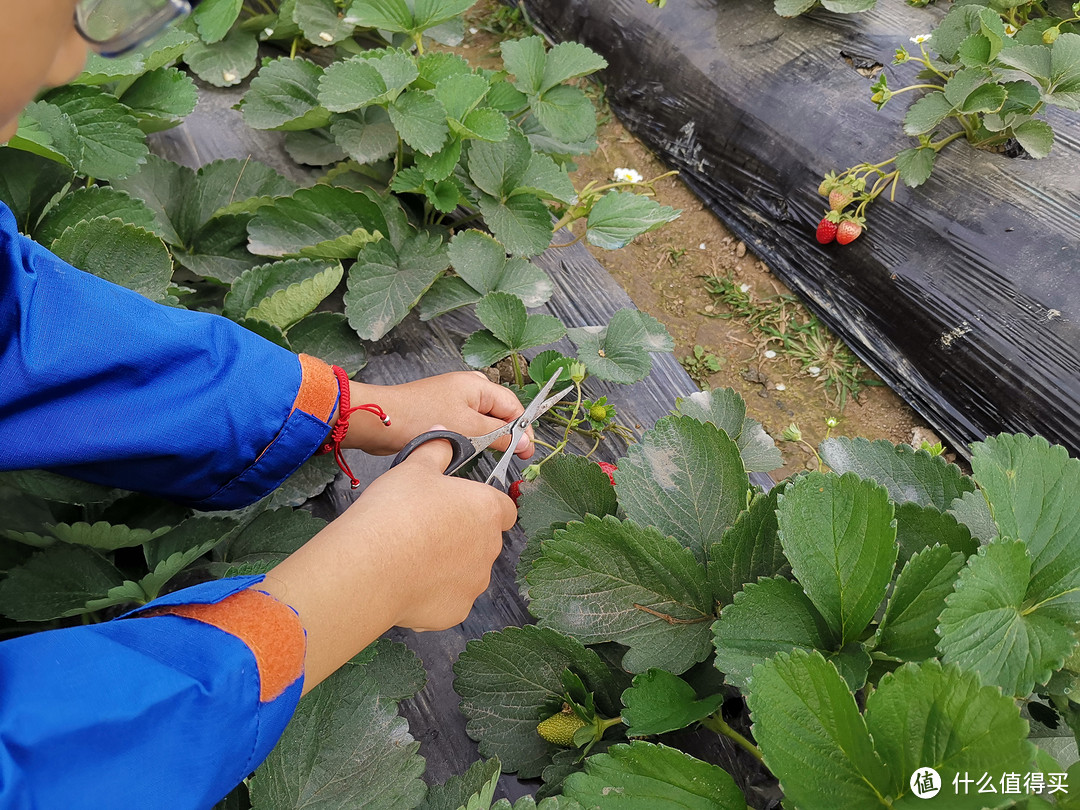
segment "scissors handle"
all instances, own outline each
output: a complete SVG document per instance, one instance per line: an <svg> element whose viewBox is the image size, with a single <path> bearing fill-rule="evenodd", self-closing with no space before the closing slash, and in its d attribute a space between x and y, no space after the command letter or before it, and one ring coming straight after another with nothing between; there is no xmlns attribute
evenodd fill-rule
<svg viewBox="0 0 1080 810"><path fill-rule="evenodd" d="M391 464L391 469L405 460L417 447L429 441L440 439L445 439L450 441L453 451L453 456L444 473L449 474L455 471L466 461L477 454L477 449L471 439L459 433L448 430L437 430L424 433L409 441L396 456Z"/></svg>

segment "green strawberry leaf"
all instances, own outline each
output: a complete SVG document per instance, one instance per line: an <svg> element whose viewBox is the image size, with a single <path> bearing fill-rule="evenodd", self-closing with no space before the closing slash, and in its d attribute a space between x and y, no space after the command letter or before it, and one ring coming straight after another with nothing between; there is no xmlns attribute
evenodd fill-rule
<svg viewBox="0 0 1080 810"><path fill-rule="evenodd" d="M548 315L528 315L524 304L517 296L504 292L491 292L476 305L477 316L486 329L470 336L463 348L466 361L472 366L480 368L491 365L509 354L552 343L565 336L565 328L556 317ZM494 354L502 354L497 359L489 360Z"/></svg>
<svg viewBox="0 0 1080 810"><path fill-rule="evenodd" d="M427 155L432 155L439 151L446 142L449 135L446 110L436 97L427 92L418 90L407 90L395 99L389 106L388 110L390 118L403 141L417 151Z"/></svg>
<svg viewBox="0 0 1080 810"><path fill-rule="evenodd" d="M685 681L665 670L654 668L635 676L632 687L622 694L623 706L622 717L627 726L627 736L636 737L660 734L681 729L691 725L714 713L724 700L724 694L715 694L699 701L693 687Z"/></svg>
<svg viewBox="0 0 1080 810"><path fill-rule="evenodd" d="M243 0L205 0L192 12L192 18L197 28L199 35L203 42L210 44L220 41L229 32L239 16L243 5Z"/></svg>
<svg viewBox="0 0 1080 810"><path fill-rule="evenodd" d="M530 166L532 150L526 137L516 129L511 131L506 141L491 143L480 141L470 143L468 154L468 170L471 180L480 190L493 197L502 200L520 186Z"/></svg>
<svg viewBox="0 0 1080 810"><path fill-rule="evenodd" d="M354 0L345 17L345 22L357 26L375 28L395 33L406 33L413 30L415 23L412 13L404 0Z"/></svg>
<svg viewBox="0 0 1080 810"><path fill-rule="evenodd" d="M535 96L541 92L547 60L543 39L537 35L520 39L503 41L500 46L504 65L507 71L516 78L512 85L522 93Z"/></svg>
<svg viewBox="0 0 1080 810"><path fill-rule="evenodd" d="M415 154L416 162L415 168L420 170L427 180L439 181L449 178L458 164L462 151L462 141L459 137L455 136L449 139L439 151L430 156L419 153Z"/></svg>
<svg viewBox="0 0 1080 810"><path fill-rule="evenodd" d="M530 99L532 111L538 121L555 139L570 143L585 141L595 135L597 114L591 101L581 89L565 85L558 85L548 90L541 95Z"/></svg>
<svg viewBox="0 0 1080 810"><path fill-rule="evenodd" d="M267 567L278 563L300 548L326 526L326 522L313 516L304 510L280 509L267 509L231 538L223 548L222 563L213 564L211 571L227 577L229 567L242 564L265 563Z"/></svg>
<svg viewBox="0 0 1080 810"><path fill-rule="evenodd" d="M449 77L472 73L472 68L466 59L456 54L430 51L416 58L416 63L419 74L418 79L414 82L414 86L422 90L430 90L435 88L439 82Z"/></svg>
<svg viewBox="0 0 1080 810"><path fill-rule="evenodd" d="M539 557L542 541L552 537L555 528L565 528L570 521L582 521L589 514L599 517L616 514L618 507L614 490L606 474L592 461L576 455L562 455L541 466L540 476L532 482L523 482L520 486L521 494L518 503L519 521L529 540L520 555L517 567L517 578L520 589L527 595L527 576L533 563Z"/></svg>
<svg viewBox="0 0 1080 810"><path fill-rule="evenodd" d="M908 664L882 678L878 688L866 700L865 721L880 759L889 764L889 780L883 785L875 780L882 794L894 796L894 807L918 807L924 800L912 795L910 780L919 768L931 767L940 774L941 796L949 796L941 806L965 810L986 807L987 795L977 793L974 784L969 794L953 790L953 779L990 773L998 783L1002 774L1025 770L1024 765L1033 761L1036 748L1027 740L1028 724L1019 714L1016 703L993 687L981 685L976 675L952 665L946 667L933 660L920 665ZM833 795L825 785L819 785L819 796Z"/></svg>
<svg viewBox="0 0 1080 810"><path fill-rule="evenodd" d="M290 158L296 163L312 166L325 166L345 160L348 156L343 148L338 144L329 128L325 128L287 132L284 139L284 147Z"/></svg>
<svg viewBox="0 0 1080 810"><path fill-rule="evenodd" d="M350 327L347 318L344 314L332 312L317 312L307 316L288 331L288 340L294 351L323 359L327 363L341 367L349 377L355 376L368 362L368 352L364 343Z"/></svg>
<svg viewBox="0 0 1080 810"><path fill-rule="evenodd" d="M487 195L481 195L479 202L480 210L496 238L515 256L524 257L542 254L551 244L553 229L550 212L544 203L535 195L522 193L510 197L504 202Z"/></svg>
<svg viewBox="0 0 1080 810"><path fill-rule="evenodd" d="M417 64L407 53L391 50L383 50L359 56L332 64L318 82L318 99L323 106L333 112L343 113L373 105L385 105L398 99L400 95L418 76Z"/></svg>
<svg viewBox="0 0 1080 810"><path fill-rule="evenodd" d="M905 115L904 122L904 131L906 135L915 136L926 134L933 131L953 110L953 105L941 91L932 91L913 103Z"/></svg>
<svg viewBox="0 0 1080 810"><path fill-rule="evenodd" d="M628 192L612 191L599 200L590 212L587 222L587 239L592 244L605 249L614 250L624 247L639 235L656 229L678 217L681 212L670 207L661 205L651 198Z"/></svg>
<svg viewBox="0 0 1080 810"><path fill-rule="evenodd" d="M352 159L361 164L368 164L376 162L392 154L396 148L398 139L397 131L384 108L374 106L342 115L332 115L331 120L331 132L338 146Z"/></svg>
<svg viewBox="0 0 1080 810"><path fill-rule="evenodd" d="M587 47L576 42L569 41L555 45L546 55L542 77L537 90L541 94L558 84L605 69L608 65L607 60Z"/></svg>
<svg viewBox="0 0 1080 810"><path fill-rule="evenodd" d="M322 68L305 59L280 58L266 65L252 81L249 91L244 96L242 110L245 122L254 129L287 131L312 129L329 125L330 112L320 105L319 89L324 73Z"/></svg>
<svg viewBox="0 0 1080 810"><path fill-rule="evenodd" d="M96 88L68 85L47 93L44 99L61 110L75 126L82 149L82 154L74 168L82 174L106 180L120 179L134 173L149 153L145 134L139 129L138 122L129 109L114 96Z"/></svg>
<svg viewBox="0 0 1080 810"><path fill-rule="evenodd" d="M352 259L386 233L387 223L379 206L366 193L324 185L318 185L311 188L298 190L290 197L279 198L258 210L249 226L249 249L255 254L271 256L302 256L314 258Z"/></svg>
<svg viewBox="0 0 1080 810"><path fill-rule="evenodd" d="M1032 579L1026 598L1036 603L1055 603L1057 609L1068 603L1067 611L1074 612L1077 598L1074 594L1080 586L1080 460L1070 457L1064 447L1051 445L1041 437L1002 434L972 445L972 465L975 477L986 496L1002 536L1023 540L1030 554Z"/></svg>
<svg viewBox="0 0 1080 810"><path fill-rule="evenodd" d="M345 20L334 0L296 0L292 16L307 40L321 47L335 44L352 36L355 28L354 24Z"/></svg>
<svg viewBox="0 0 1080 810"><path fill-rule="evenodd" d="M754 583L761 577L786 576L790 574L790 566L783 554L779 538L776 512L779 493L784 491L786 484L774 486L768 493L755 494L747 510L741 511L733 524L725 530L719 541L708 546L707 570L714 601L720 605L728 605L746 583Z"/></svg>
<svg viewBox="0 0 1080 810"><path fill-rule="evenodd" d="M796 17L808 11L816 5L819 0L775 0L774 5L774 10L776 14L782 17Z"/></svg>
<svg viewBox="0 0 1080 810"><path fill-rule="evenodd" d="M582 678L586 687L596 695L598 709L607 716L617 716L619 693L609 687L612 677L607 667L596 654L577 641L552 630L532 626L487 633L480 639L470 641L454 666L454 689L461 697L461 710L468 719L466 729L470 737L479 742L480 755L488 757L498 756L506 773L516 772L522 779L538 777L560 749L537 734L536 725L557 706L561 706L565 689L562 682L563 671L569 669Z"/></svg>
<svg viewBox="0 0 1080 810"><path fill-rule="evenodd" d="M52 252L75 267L135 291L152 300L159 301L166 297L173 272L173 263L167 247L157 235L116 218L98 217L68 228L50 247Z"/></svg>
<svg viewBox="0 0 1080 810"><path fill-rule="evenodd" d="M897 553L893 507L884 488L849 473L841 477L814 472L791 483L778 498L779 533L785 555L791 563L793 573L843 644L857 640L876 612L891 581Z"/></svg>
<svg viewBox="0 0 1080 810"><path fill-rule="evenodd" d="M720 539L746 506L749 481L741 462L737 446L725 433L714 426L683 416L669 416L658 421L653 429L645 432L640 442L630 447L625 458L619 461L616 477L619 502L629 519L655 528L691 550L698 563L704 563L707 548Z"/></svg>
<svg viewBox="0 0 1080 810"><path fill-rule="evenodd" d="M947 510L954 499L975 489L974 482L953 465L940 456L931 456L927 451L917 450L905 444L894 445L886 440L870 441L860 438L853 439L837 437L824 441L820 448L823 461L838 474L853 472L862 478L876 481L888 490L890 498L898 504L910 501L926 506L932 506L941 511Z"/></svg>
<svg viewBox="0 0 1080 810"><path fill-rule="evenodd" d="M20 114L17 133L9 140L7 146L48 159L64 166L76 168L81 165L84 149L75 124L69 116L57 106L43 101L30 103Z"/></svg>
<svg viewBox="0 0 1080 810"><path fill-rule="evenodd" d="M125 525L112 525L104 521L99 521L93 524L85 522L50 524L43 528L54 537L68 544L82 546L102 551L113 551L118 549L139 546L170 531L171 527L167 527L153 531L141 528L131 528Z"/></svg>
<svg viewBox="0 0 1080 810"><path fill-rule="evenodd" d="M542 626L553 628L589 644L615 641L629 647L622 661L623 668L634 673L656 666L679 674L709 655L709 624L714 616L704 570L689 550L652 528L644 528L609 516L601 519L588 514L582 523L572 523L542 544L541 552L527 576L532 611Z"/></svg>
<svg viewBox="0 0 1080 810"><path fill-rule="evenodd" d="M254 34L240 29L234 29L222 40L209 45L200 41L193 44L184 52L183 58L188 67L202 80L216 87L230 87L242 82L257 68L259 44L258 40Z"/></svg>
<svg viewBox="0 0 1080 810"><path fill-rule="evenodd" d="M146 134L165 130L177 126L194 111L198 100L198 90L193 80L187 74L169 66L143 74L122 94L121 101L129 107L138 121L139 128Z"/></svg>
<svg viewBox="0 0 1080 810"><path fill-rule="evenodd" d="M1045 601L1033 597L1029 582L1032 578L1033 561L1025 542L1002 538L980 548L961 573L941 615L938 630L943 662L955 662L979 675L984 682L999 686L1008 695L1027 696L1037 684L1044 684L1076 646L1075 624L1080 618L1074 601Z"/></svg>
<svg viewBox="0 0 1080 810"><path fill-rule="evenodd" d="M571 204L577 201L577 194L565 167L558 164L545 154L534 153L515 193L529 193L541 198Z"/></svg>
<svg viewBox="0 0 1080 810"><path fill-rule="evenodd" d="M586 770L569 776L564 784L563 793L586 807L613 810L633 805L652 808L685 808L689 810L745 810L746 799L729 774L719 767L690 756L675 748L639 741L612 746L606 753L596 754L586 759Z"/></svg>
<svg viewBox="0 0 1080 810"><path fill-rule="evenodd" d="M966 492L959 498L954 499L947 513L955 517L957 521L968 529L974 540L986 543L1000 535L991 513L990 508L982 491L977 490L973 492Z"/></svg>
<svg viewBox="0 0 1080 810"><path fill-rule="evenodd" d="M731 388L697 392L684 399L679 397L676 401L676 412L704 422L710 422L726 432L738 445L745 469L749 472L771 472L784 464L779 450L758 421L745 417L746 405L741 396Z"/></svg>
<svg viewBox="0 0 1080 810"><path fill-rule="evenodd" d="M15 488L25 494L33 497L64 504L84 505L114 502L124 491L97 484L82 481L44 470L22 470L0 473L0 486Z"/></svg>
<svg viewBox="0 0 1080 810"><path fill-rule="evenodd" d="M959 572L964 568L966 556L943 545L935 545L914 554L905 564L898 577L876 636L876 648L889 655L907 661L918 661L936 657L938 619L945 607L945 600L952 592Z"/></svg>
<svg viewBox="0 0 1080 810"><path fill-rule="evenodd" d="M264 265L245 272L234 284L233 289L226 297L225 308L235 310L237 318L251 318L263 321L285 331L309 314L335 289L343 277L344 271L340 263L319 262L311 260L293 260L272 265ZM242 288L240 294L229 302L238 285ZM248 310L240 311L244 305L249 305Z"/></svg>
<svg viewBox="0 0 1080 810"><path fill-rule="evenodd" d="M1049 155L1054 141L1054 135L1052 127L1046 122L1039 120L1029 120L1014 128L1013 133L1019 143L1032 158L1040 159Z"/></svg>
<svg viewBox="0 0 1080 810"><path fill-rule="evenodd" d="M339 471L331 453L310 458L271 495L270 508L281 506L299 506L309 499L322 493L330 482L334 480Z"/></svg>
<svg viewBox="0 0 1080 810"><path fill-rule="evenodd" d="M512 294L520 298L526 307L537 307L547 302L553 293L553 287L550 279L544 271L521 259L508 259L503 245L493 238L476 230L468 230L457 233L449 244L449 257L451 265L463 281L482 296L498 291Z"/></svg>
<svg viewBox="0 0 1080 810"><path fill-rule="evenodd" d="M606 326L573 328L567 331L570 339L578 347L578 358L592 375L602 380L627 384L640 381L649 375L652 365L649 353L654 352L671 352L675 343L664 326L652 316L634 309L624 309L614 313Z"/></svg>
<svg viewBox="0 0 1080 810"><path fill-rule="evenodd" d="M395 248L387 239L367 245L360 252L356 263L349 271L348 289L344 301L349 324L362 339L379 340L403 319L448 266L447 250L440 236L422 232L411 235L400 248Z"/></svg>
<svg viewBox="0 0 1080 810"><path fill-rule="evenodd" d="M420 744L409 735L407 722L397 714L397 704L383 695L378 681L365 666L345 666L338 670L303 699L277 745L249 782L253 806L299 809L316 802L325 806L346 807L361 804L373 810L418 806L427 790L421 778L425 764L417 752Z"/></svg>
<svg viewBox="0 0 1080 810"><path fill-rule="evenodd" d="M145 203L116 188L93 186L87 188L77 189L61 198L42 218L32 234L36 241L48 245L61 236L67 229L85 221L102 217L119 219L126 223L160 235L154 214Z"/></svg>
<svg viewBox="0 0 1080 810"><path fill-rule="evenodd" d="M833 662L853 691L864 685L871 660L864 648L857 643L840 648L840 640L808 598L799 584L783 578L763 578L747 584L722 611L720 617L713 625L713 640L716 651L715 667L724 673L726 682L744 689L750 686L754 668L778 653L788 653L796 649L807 651L816 650Z"/></svg>
<svg viewBox="0 0 1080 810"><path fill-rule="evenodd" d="M292 194L297 187L266 165L255 161L230 159L208 163L197 172L152 155L136 175L113 183L113 187L126 191L134 198L145 202L155 214L158 224L156 230L171 245L193 247L198 241L219 243L216 233L221 223L211 222L216 218L250 212L278 197ZM229 223L225 230L232 234L234 223Z"/></svg>
<svg viewBox="0 0 1080 810"><path fill-rule="evenodd" d="M937 153L932 147L919 147L902 150L896 155L896 166L904 183L910 187L917 187L926 181L932 172Z"/></svg>
<svg viewBox="0 0 1080 810"><path fill-rule="evenodd" d="M68 545L56 545L36 553L25 563L9 571L0 584L0 613L18 622L47 621L58 618L79 615L95 609L87 606L98 600L107 598L109 591L124 584L124 577L114 566L92 549Z"/></svg>
<svg viewBox="0 0 1080 810"><path fill-rule="evenodd" d="M459 810L463 808L470 810L476 807L486 810L491 807L491 801L501 773L501 764L497 756L487 760L477 760L465 773L452 776L442 785L431 785L424 801L416 810Z"/></svg>
<svg viewBox="0 0 1080 810"><path fill-rule="evenodd" d="M68 187L74 177L71 169L52 160L10 148L0 148L0 198L11 210L16 219L20 232L31 235L43 211L59 193Z"/></svg>
<svg viewBox="0 0 1080 810"><path fill-rule="evenodd" d="M895 513L897 525L898 562L902 565L916 553L938 544L948 546L951 551L961 553L965 559L975 553L979 545L977 540L972 537L967 527L959 523L952 514L940 512L934 507L908 502L897 505Z"/></svg>
<svg viewBox="0 0 1080 810"><path fill-rule="evenodd" d="M813 807L822 806L870 808L887 806L882 799L890 782L889 770L875 751L863 717L859 714L854 697L834 666L815 651L794 650L790 653L781 653L755 668L747 701L751 712L754 736L765 757L765 764L778 778L786 800L794 806Z"/></svg>

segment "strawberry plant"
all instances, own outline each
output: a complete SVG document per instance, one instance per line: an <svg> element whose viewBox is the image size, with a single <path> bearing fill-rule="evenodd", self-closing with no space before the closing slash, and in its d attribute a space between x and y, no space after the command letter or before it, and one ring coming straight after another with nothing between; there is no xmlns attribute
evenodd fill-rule
<svg viewBox="0 0 1080 810"><path fill-rule="evenodd" d="M727 737L745 754L745 768L767 767L793 808L898 807L918 799L912 777L921 767L935 768L946 807L1069 806L1067 796L1019 786L989 801L962 780L1019 773L1062 785L1080 774L1070 728L1080 728L1073 700L1077 615L1072 598L1080 573L1080 461L1035 436L1001 435L973 445L973 476L929 452L881 441L829 437L818 452L831 471L800 474L763 493L750 485L746 471L758 457L734 436L757 433L734 392L717 390L684 399L618 461L613 484L597 466L573 457L557 458L521 487L519 518L530 540L519 564L520 581L539 626L494 632L470 643L456 665L456 689L482 754L498 758L504 770L545 780L539 795L560 794L588 806L605 806L602 789L649 798L650 807L744 807L747 800L728 772L669 747L669 733L696 726ZM727 701L732 687L743 693L751 722Z"/></svg>
<svg viewBox="0 0 1080 810"><path fill-rule="evenodd" d="M908 92L925 91L908 109L903 124L905 134L918 139L916 144L877 164L861 163L837 173L827 173L818 191L829 198L830 210L817 229L818 242L847 244L861 233L868 205L887 191L892 198L900 180L913 189L928 181L940 150L962 138L975 148L999 151L1018 149L1034 159L1047 157L1053 146L1055 132L1043 116L1048 105L1076 111L1080 105L1080 3L1057 15L1037 4L989 4L955 5L930 35L911 37L920 51L915 55L903 47L897 49L893 65L917 65L916 81L899 89L890 88L884 72L873 85L871 100L881 109L895 97ZM830 238L828 222L837 224L838 229Z"/></svg>

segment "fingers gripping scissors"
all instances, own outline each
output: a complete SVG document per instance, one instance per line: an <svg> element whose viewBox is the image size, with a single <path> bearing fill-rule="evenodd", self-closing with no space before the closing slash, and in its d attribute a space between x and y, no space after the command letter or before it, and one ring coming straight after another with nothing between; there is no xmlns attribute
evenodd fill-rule
<svg viewBox="0 0 1080 810"><path fill-rule="evenodd" d="M573 390L572 385L553 395L548 396L563 370L559 369L546 383L521 416L489 433L476 437L471 437L449 430L428 431L411 440L394 458L391 468L403 462L417 447L427 442L438 439L449 439L453 449L453 458L443 474L453 474L488 448L493 443L504 436L510 435L510 442L507 450L485 481L490 486L505 485L508 469L518 443L530 425Z"/></svg>

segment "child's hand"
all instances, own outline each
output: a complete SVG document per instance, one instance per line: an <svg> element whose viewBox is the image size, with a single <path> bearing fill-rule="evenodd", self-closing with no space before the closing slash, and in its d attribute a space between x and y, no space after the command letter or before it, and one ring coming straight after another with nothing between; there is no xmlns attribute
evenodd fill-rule
<svg viewBox="0 0 1080 810"><path fill-rule="evenodd" d="M488 588L492 566L503 548L502 533L513 525L518 514L510 497L492 486L442 474L452 455L447 441L431 441L418 448L406 461L377 478L345 512L269 573L267 579L256 587L291 605L299 614L307 634L305 693L393 625L421 630L442 630L464 621L477 597Z"/></svg>
<svg viewBox="0 0 1080 810"><path fill-rule="evenodd" d="M351 404L375 403L383 409L391 420L391 427L386 427L374 416L362 411L355 412L350 418L348 434L343 443L343 447L361 449L373 455L392 455L401 450L404 445L436 423L468 436L477 436L490 432L524 412L523 406L509 389L491 382L483 373L462 371L444 374L400 385L382 386L351 382ZM531 427L515 451L520 458L527 459L534 454L533 432ZM508 437L495 443L492 448L499 451L507 450Z"/></svg>

